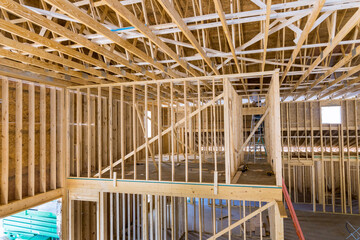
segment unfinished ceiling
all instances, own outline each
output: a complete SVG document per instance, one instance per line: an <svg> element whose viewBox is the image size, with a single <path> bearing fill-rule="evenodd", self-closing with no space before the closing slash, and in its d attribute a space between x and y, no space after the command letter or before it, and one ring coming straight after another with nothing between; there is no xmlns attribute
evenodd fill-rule
<svg viewBox="0 0 360 240"><path fill-rule="evenodd" d="M360 0L317 0L285 1L239 0L234 1L222 0L207 1L197 0L175 1L163 0L105 0L99 1L35 0L0 0L1 13L0 26L1 33L0 38L0 73L7 76L56 85L77 85L146 80L268 71L280 68L281 94L284 99L298 99L352 97L360 93L358 72L360 68L358 64L360 51L358 35L358 24L360 20ZM270 77L231 80L240 94L263 93L268 89Z"/></svg>

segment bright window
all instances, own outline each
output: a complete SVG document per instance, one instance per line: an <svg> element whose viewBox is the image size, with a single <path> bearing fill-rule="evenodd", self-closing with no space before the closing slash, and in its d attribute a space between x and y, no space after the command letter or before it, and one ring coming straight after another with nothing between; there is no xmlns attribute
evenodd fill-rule
<svg viewBox="0 0 360 240"><path fill-rule="evenodd" d="M323 106L325 107L321 107L321 110L322 124L341 124L341 106Z"/></svg>

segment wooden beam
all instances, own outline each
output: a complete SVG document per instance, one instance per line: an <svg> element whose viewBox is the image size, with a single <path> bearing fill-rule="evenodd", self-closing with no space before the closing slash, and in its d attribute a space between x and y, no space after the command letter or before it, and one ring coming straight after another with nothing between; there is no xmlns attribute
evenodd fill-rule
<svg viewBox="0 0 360 240"><path fill-rule="evenodd" d="M90 57L85 54L75 50L60 43L42 36L33 32L11 23L11 22L0 19L0 29L14 34L23 38L27 39L36 43L58 51L72 57L104 69L104 70L112 72L118 75L121 75L135 81L139 81L140 79L132 74L127 74L123 71L121 71L117 68L108 65L104 62L98 60L94 58ZM121 82L119 78L109 75L105 73L99 72L101 75L97 75L103 78L104 74L110 80L117 82Z"/></svg>
<svg viewBox="0 0 360 240"><path fill-rule="evenodd" d="M224 184L218 184L218 194L214 195L214 184L207 183L171 182L167 181L163 182L146 181L138 180L122 180L118 179L115 187L112 179L97 179L75 178L67 178L67 186L70 191L79 193L79 195L83 192L97 190L95 191L114 192L132 194L143 194L164 196L185 197L213 198L220 199L243 199L247 201L263 201L270 202L276 200L282 201L282 191L281 187L274 186L270 185L266 186L254 185Z"/></svg>
<svg viewBox="0 0 360 240"><path fill-rule="evenodd" d="M276 204L276 202L274 201L272 201L252 212L236 222L225 228L208 239L208 240L215 239L216 239L224 234L237 227L244 223L258 214L259 214L264 211Z"/></svg>
<svg viewBox="0 0 360 240"><path fill-rule="evenodd" d="M322 94L319 98L320 99L322 99L328 96L333 94L338 93L335 97L340 96L339 92L343 92L342 93L347 89L355 87L353 85L359 82L360 82L360 77L358 77L348 82L347 83L337 87L327 92Z"/></svg>
<svg viewBox="0 0 360 240"><path fill-rule="evenodd" d="M67 176L66 170L67 154L66 156L67 140L67 116L66 111L67 113L66 102L66 89L62 88L64 89L60 89L59 94L60 101L59 102L59 107L60 109L59 113L60 117L59 121L60 121L59 137L60 141L59 146L59 162L60 160L58 173L59 175L59 187L65 187L65 180ZM67 206L67 203L65 203L65 210ZM66 212L63 212L63 214L67 214L67 210ZM64 197L67 197L66 193Z"/></svg>
<svg viewBox="0 0 360 240"><path fill-rule="evenodd" d="M3 64L2 63L7 59L0 59L0 75L15 79L46 84L53 86L64 87L71 86L74 84L68 82L60 81L57 79L52 78L48 76L42 75L40 75L33 71L28 71L27 65L19 63L13 61L13 67L8 67ZM6 65L7 65L11 66L11 62L6 61ZM45 72L45 69L44 71L41 72ZM23 66L23 68L20 67Z"/></svg>
<svg viewBox="0 0 360 240"><path fill-rule="evenodd" d="M285 80L286 76L295 60L310 32L322 8L325 3L325 0L320 0L315 2L313 8L312 12L309 17L304 28L296 45L296 47L293 51L289 61L282 75L281 82L281 83Z"/></svg>
<svg viewBox="0 0 360 240"><path fill-rule="evenodd" d="M108 120L108 147L108 160L110 167L110 178L113 178L113 163L114 159L113 154L113 130L114 132L113 125L113 87L111 86L109 87L108 106L108 114L107 118Z"/></svg>
<svg viewBox="0 0 360 240"><path fill-rule="evenodd" d="M60 35L65 37L76 43L81 45L87 48L119 63L124 65L129 68L142 74L142 68L134 64L131 64L126 60L113 52L109 51L93 42L78 34L69 30L38 14L19 4L12 0L0 0L0 6L4 9L14 14L24 18L31 22L32 22ZM153 79L157 78L155 74L145 71L145 75Z"/></svg>
<svg viewBox="0 0 360 240"><path fill-rule="evenodd" d="M136 103L135 107L137 114L138 119L144 136L147 135L147 131L148 132L145 128L144 124L146 125L146 119L145 121L142 119L145 119L141 117L143 117L147 118L147 110L143 111L145 112L145 116L144 115L142 116L140 114L141 111L139 109L137 104ZM155 160L155 156L153 151L152 150L151 146L148 143L148 150L150 153L152 160L153 163L158 173L158 167ZM147 136L146 139L148 140ZM145 106L147 105L146 103ZM149 127L148 125L147 128ZM124 164L123 162L122 165ZM142 122L144 121L144 123Z"/></svg>
<svg viewBox="0 0 360 240"><path fill-rule="evenodd" d="M8 78L6 77L2 77L2 100L1 104L2 112L2 152L1 175L1 203L3 204L7 204L8 202L9 176L9 85Z"/></svg>
<svg viewBox="0 0 360 240"><path fill-rule="evenodd" d="M348 78L359 71L360 71L360 63L359 65L352 67L352 69L351 70L346 72L337 78L332 81L328 84L327 84L319 90L312 93L307 97L308 99L314 96L323 92L327 89L336 84ZM349 54L344 58L340 60L337 64L330 69L324 74L314 82L311 85L308 90L309 90L314 86L316 86L316 84L325 79L331 74L332 74L335 69L339 67L339 65L343 64L344 66L345 62L344 59L348 59L347 61L349 61L348 55L353 55L351 54L353 53ZM359 50L359 53L357 54L360 54L360 46L359 46L354 50Z"/></svg>
<svg viewBox="0 0 360 240"><path fill-rule="evenodd" d="M242 115L263 115L265 113L266 109L266 107L250 107L248 108L242 108Z"/></svg>
<svg viewBox="0 0 360 240"><path fill-rule="evenodd" d="M219 16L224 32L234 60L238 73L240 73L242 72L236 55L234 45L232 39L231 34L227 25L226 20L222 6L220 0L214 0L216 10ZM245 94L247 94L247 89L245 85L243 79L242 81L243 87L245 91Z"/></svg>
<svg viewBox="0 0 360 240"><path fill-rule="evenodd" d="M271 0L265 0L267 1L266 8L266 17L265 21L264 38L264 50L262 56L261 72L262 71L264 71L265 67L266 56L267 52L268 41L269 27L270 22L271 4ZM260 79L260 94L262 93L263 85L263 76L261 76Z"/></svg>
<svg viewBox="0 0 360 240"><path fill-rule="evenodd" d="M101 71L93 69L94 68L88 68L85 66L79 63L77 63L68 59L63 58L50 53L45 52L44 50L40 49L27 45L26 45L14 40L12 40L2 35L0 35L0 44L16 49L20 51L29 53L29 54L37 56L46 59L55 63L58 63L71 68L81 70L89 74L92 74L96 76L103 77L103 73ZM110 75L110 76L107 77L119 83L118 78ZM100 79L95 80L98 84L104 82ZM82 78L86 78L88 77L83 75Z"/></svg>
<svg viewBox="0 0 360 240"><path fill-rule="evenodd" d="M46 169L46 156L47 158L46 149L46 119L46 89L45 85L41 85L40 88L40 164L39 162L40 170L40 192L46 192L46 174L47 176Z"/></svg>
<svg viewBox="0 0 360 240"><path fill-rule="evenodd" d="M99 137L97 139L97 154L98 166L98 170L99 178L101 178L102 162L102 127L101 123L102 117L102 91L101 87L98 87L97 90L98 90L97 99L97 110L96 108L97 116L97 133Z"/></svg>
<svg viewBox="0 0 360 240"><path fill-rule="evenodd" d="M310 14L312 9L307 7L313 2L303 1L296 1L301 4L287 3L285 4L281 3L272 5L272 8L279 12L271 16L272 19L281 19L283 22L285 18L294 16L304 12ZM242 23L257 22L265 19L264 15L266 14L265 5L263 2L260 10L240 11L227 14L225 16L230 25ZM213 27L217 27L221 26L221 23L214 21L219 17L215 14L200 15L189 17L183 19L191 31L196 30L202 30L212 25ZM349 9L357 7L357 3L345 3L345 0L340 0L335 2L333 1L328 2L322 10L328 16L334 11L338 10ZM166 25L160 24L154 25L150 27L153 30L161 30L159 34L167 34L176 32L177 33L181 31L180 29L176 28L176 24L172 23L166 23ZM67 16L59 13L54 16L54 12L27 6L35 11L41 11L42 14L46 16L53 17L77 23L78 21ZM124 37L128 39L141 38L142 34L132 34ZM22 19L15 19L10 21L16 24L26 21L27 20ZM290 25L291 30L297 33L301 30L294 25ZM194 23L208 20L208 23L198 25ZM326 17L322 17L321 21L317 21L316 26L322 22ZM99 33L94 35L95 38L100 37ZM126 0L120 2L125 5ZM161 11L162 17L166 16ZM302 7L302 9L299 8L295 10L298 7ZM77 2L73 4L76 6ZM103 44L109 43L108 41ZM285 11L279 11L284 9ZM104 38L100 40L104 41Z"/></svg>
<svg viewBox="0 0 360 240"><path fill-rule="evenodd" d="M120 117L119 115L120 121L120 141L121 139L120 148L120 152L121 158L125 159L124 158L125 154L125 128L125 123L124 104L124 88L125 87L121 86L120 95ZM125 165L123 161L121 168L121 178L124 179L125 177Z"/></svg>
<svg viewBox="0 0 360 240"><path fill-rule="evenodd" d="M230 185L231 179L231 167L230 169L231 163L232 148L231 141L231 124L229 114L230 116L230 95L230 91L232 87L227 77L223 81L224 91L223 89L224 97L224 108L223 106L224 111L219 115L222 115L224 122L224 136L225 166L225 182Z"/></svg>
<svg viewBox="0 0 360 240"><path fill-rule="evenodd" d="M150 28L143 23L134 15L120 2L113 0L104 0L104 1L108 7L109 7L113 10L119 15L132 25L140 32L147 37L162 50L179 64L188 72L192 75L195 76L199 76L199 74L193 70L189 68L188 64L184 60L180 59L180 57L157 36L150 29Z"/></svg>
<svg viewBox="0 0 360 240"><path fill-rule="evenodd" d="M86 125L87 131L87 175L88 177L92 177L92 161L94 158L92 151L92 116L93 110L91 104L91 93L90 88L88 88L86 94L86 101L87 117L86 115L87 123L86 121L87 127ZM111 93L110 93L111 95L113 94Z"/></svg>
<svg viewBox="0 0 360 240"><path fill-rule="evenodd" d="M271 76L277 72L277 71L273 70L275 71L254 72L235 74L219 75L211 76L189 77L185 78L169 79L156 80L152 80L137 82L129 82L115 83L90 85L78 86L69 86L68 89L82 89L90 87L97 87L102 86L100 87L119 86L132 86L136 85L153 84L157 84L157 83L161 84L173 82L174 83L178 83L186 81L194 81L199 79L200 81L211 80L221 80L225 78L231 79L236 78L250 78L259 77L263 75L264 77L267 76L267 77Z"/></svg>
<svg viewBox="0 0 360 240"><path fill-rule="evenodd" d="M113 32L97 21L82 11L77 7L68 1L58 0L46 0L44 1L60 9L66 13L79 21L91 29L113 41L114 43L118 45L137 56L160 70L166 74L172 77L177 77L178 75L174 73L171 69L168 69L160 63L156 61L146 54L146 53L135 47L129 42L120 37L117 33ZM144 72L149 72L145 70ZM196 76L195 74L192 75Z"/></svg>
<svg viewBox="0 0 360 240"><path fill-rule="evenodd" d="M243 144L240 149L240 151L243 151L244 147L246 147L246 146L251 139L252 137L260 126L265 119L265 118L268 114L270 110L270 109L268 106L265 112L249 135Z"/></svg>
<svg viewBox="0 0 360 240"><path fill-rule="evenodd" d="M318 66L332 51L346 35L359 23L360 19L360 7L336 35L329 45L325 48L312 64L291 89L290 92L282 99L286 99L293 91L295 91L298 86L307 78L314 68Z"/></svg>
<svg viewBox="0 0 360 240"><path fill-rule="evenodd" d="M183 118L174 124L174 126L169 127L154 137L153 136L150 140L149 138L148 144L150 144L154 142L160 138L158 137L161 137L168 133L174 128L181 125L182 124L187 120L191 118L207 107L209 107L212 103L217 101L222 98L225 94L220 94L214 99L201 106L201 108L197 109L187 116L187 118ZM127 154L124 158L120 158L120 159L113 163L113 168L138 152L145 148L146 148L147 144L145 143L136 148L131 152ZM110 167L108 166L101 171L102 174L110 170ZM99 172L94 176L99 176Z"/></svg>
<svg viewBox="0 0 360 240"><path fill-rule="evenodd" d="M274 174L275 172L276 183L278 186L282 186L282 170L281 145L281 134L280 101L279 76L278 72L273 75L269 89L266 101L269 109L270 107L269 119L268 123L269 123L268 127L270 131L267 132L270 133L268 140L269 140L269 156L268 160L272 167Z"/></svg>
<svg viewBox="0 0 360 240"><path fill-rule="evenodd" d="M163 121L162 120L162 107L160 95L161 89L161 85L159 84L157 84L157 123L157 132L158 134L161 133L162 125ZM162 173L163 151L163 145L162 138L161 136L158 140L158 160L159 164L158 175L158 180L161 181L162 179ZM186 90L186 85L184 85L184 93ZM185 112L185 116L186 118L186 114Z"/></svg>
<svg viewBox="0 0 360 240"><path fill-rule="evenodd" d="M185 35L191 44L197 51L207 64L217 76L220 74L215 65L208 56L195 37L189 29L184 21L171 3L167 0L157 0L160 4L176 24L184 35Z"/></svg>
<svg viewBox="0 0 360 240"><path fill-rule="evenodd" d="M56 189L57 183L57 176L56 178L57 172L57 122L57 109L56 92L57 92L56 88L52 87L51 89L50 87L50 147L51 145L50 152L50 189L52 190Z"/></svg>
<svg viewBox="0 0 360 240"><path fill-rule="evenodd" d="M83 77L81 72L79 72L69 69L64 68L49 62L44 62L40 60L33 58L27 57L4 49L0 49L0 55L9 59L4 58L0 59L0 64L2 68L2 72L6 71L5 66L22 70L22 77L17 77L20 79L25 79L29 81L35 81L30 78L31 77L29 73L33 73L39 76L35 78L37 82L41 83L45 83L49 85L62 87L67 86L71 86L75 84L89 84L98 81L98 79L89 75L89 79L79 79ZM14 70L9 72L9 74L14 74L18 72L16 75L20 76L21 75L19 71Z"/></svg>
<svg viewBox="0 0 360 240"><path fill-rule="evenodd" d="M17 81L19 82L16 82L16 116L15 145L16 151L15 156L16 154L15 179L15 199L19 200L22 199L22 193L23 183L22 185L23 174L22 169L23 171L23 141L22 137L23 127L23 84L21 81Z"/></svg>
<svg viewBox="0 0 360 240"><path fill-rule="evenodd" d="M82 95L79 89L76 93L76 146L75 144L76 150L76 157L75 155L76 163L76 176L80 177L81 173L81 164L83 159L82 158L82 112Z"/></svg>
<svg viewBox="0 0 360 240"><path fill-rule="evenodd" d="M8 204L0 206L0 218L3 218L14 214L28 209L45 203L62 197L64 189L63 188L59 188L59 189L49 191L45 193L41 193L34 196L23 198L23 199L10 202Z"/></svg>
<svg viewBox="0 0 360 240"><path fill-rule="evenodd" d="M28 102L29 116L28 145L28 196L34 196L35 194L35 87L33 83L30 83L28 89L28 97L29 95Z"/></svg>

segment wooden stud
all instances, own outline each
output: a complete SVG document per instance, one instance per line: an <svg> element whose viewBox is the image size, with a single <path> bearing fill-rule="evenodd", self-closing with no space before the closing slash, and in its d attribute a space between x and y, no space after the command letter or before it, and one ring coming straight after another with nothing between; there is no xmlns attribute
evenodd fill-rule
<svg viewBox="0 0 360 240"><path fill-rule="evenodd" d="M175 148L174 139L175 132L174 130L175 126L174 125L175 121L174 116L174 109L173 104L174 106L173 86L173 84L171 81L170 86L170 93L171 97L170 102L170 112L171 130L171 177L172 181L175 181L175 173L174 156L174 152Z"/></svg>
<svg viewBox="0 0 360 240"><path fill-rule="evenodd" d="M9 96L9 85L8 78L6 77L2 77L2 156L1 179L1 203L3 204L7 204L8 202L8 193L9 185L8 187L9 175L9 100L8 102Z"/></svg>
<svg viewBox="0 0 360 240"><path fill-rule="evenodd" d="M41 193L46 192L46 90L45 85L41 85L40 88L40 191Z"/></svg>
<svg viewBox="0 0 360 240"><path fill-rule="evenodd" d="M87 103L87 176L90 177L92 176L92 119L91 121L92 116L91 99L91 95L90 88L88 88L87 91L86 95Z"/></svg>
<svg viewBox="0 0 360 240"><path fill-rule="evenodd" d="M125 132L124 125L125 127L124 108L124 90L122 85L121 88L120 113L121 124L120 128L121 136L121 158L124 159L125 153ZM125 177L125 165L123 160L122 165L122 171L121 176L123 180Z"/></svg>
<svg viewBox="0 0 360 240"><path fill-rule="evenodd" d="M20 82L16 82L16 123L15 138L16 152L15 181L15 199L20 200L18 199L22 199L22 178L23 172L22 174L23 148L22 144L23 142L22 138L23 124L23 86L22 82L18 81Z"/></svg>
<svg viewBox="0 0 360 240"><path fill-rule="evenodd" d="M67 167L66 165L67 159L67 140L68 142L67 135L67 111L66 100L67 96L66 93L67 89L60 89L59 94L59 100L60 98L59 104L60 112L59 110L60 119L59 134L60 132L59 140L60 138L59 149L59 161L60 161L58 173L60 181L59 181L58 185L63 188L64 187L67 176L66 171L65 171ZM68 211L64 211L63 214L67 215ZM65 232L65 237L67 233L68 232Z"/></svg>
<svg viewBox="0 0 360 240"><path fill-rule="evenodd" d="M133 147L134 157L133 155L134 161L133 159L134 165L134 180L137 179L137 156L136 152L137 148L136 136L137 131L136 130L137 126L136 113L136 87L137 86L133 85L132 94L132 100L133 104L132 105L132 113L133 119L132 117L133 129ZM123 157L122 159L124 159ZM123 153L122 154L123 156Z"/></svg>
<svg viewBox="0 0 360 240"><path fill-rule="evenodd" d="M102 172L102 120L101 122L102 116L102 98L101 87L98 87L97 104L97 133L98 135L97 140L98 138L97 144L97 148L98 168L98 177L101 178Z"/></svg>
<svg viewBox="0 0 360 240"><path fill-rule="evenodd" d="M82 156L81 152L82 148L82 96L80 90L80 88L77 92L77 98L76 96L77 101L76 108L76 152L76 176L79 177L81 176L81 168Z"/></svg>
<svg viewBox="0 0 360 240"><path fill-rule="evenodd" d="M28 97L29 111L29 125L28 152L28 196L34 196L35 194L35 87L33 83L30 83L28 89L29 93Z"/></svg>
<svg viewBox="0 0 360 240"><path fill-rule="evenodd" d="M146 84L144 87L145 96L144 103L145 107L144 111L145 119L144 117L145 133L144 131L145 139L145 145L146 143L145 152L145 176L146 180L149 180L149 158L148 160L149 152L148 154L149 149L148 130L149 129L147 115L148 117L148 87Z"/></svg>
<svg viewBox="0 0 360 240"><path fill-rule="evenodd" d="M230 164L231 164L230 160L231 156L230 143L230 130L229 119L227 118L225 119L224 120L224 134L225 142L224 140L225 146L225 172L226 184L230 184L231 179L230 168ZM229 85L228 80L226 77L223 81L224 89L224 116L229 116Z"/></svg>
<svg viewBox="0 0 360 240"><path fill-rule="evenodd" d="M57 171L56 164L57 166L57 161L56 150L57 152L56 144L57 140L56 131L57 124L56 123L57 119L56 96L56 89L54 88L50 88L50 146L51 144L50 153L50 189L56 189L56 177Z"/></svg>
<svg viewBox="0 0 360 240"><path fill-rule="evenodd" d="M157 119L158 117L157 128L158 126L157 132L158 136L162 131L162 107L160 95L161 85L159 84L157 84ZM162 179L162 156L163 158L162 154L163 150L162 137L159 137L158 142L158 156L159 174L158 178L160 182Z"/></svg>
<svg viewBox="0 0 360 240"><path fill-rule="evenodd" d="M113 175L113 105L113 87L109 87L109 91L108 112L108 117L109 121L108 126L108 140L109 146L108 144L109 151L109 155L110 173L111 178Z"/></svg>
<svg viewBox="0 0 360 240"><path fill-rule="evenodd" d="M184 125L184 129L185 147L184 151L185 153L185 182L188 182L189 175L188 170L189 170L188 157L188 151L189 153L188 144L188 121L189 120L185 120ZM185 119L187 119L188 112L188 108L187 91L187 84L188 83L184 82L184 115ZM187 221L187 214L185 220ZM187 206L186 203L185 205ZM186 235L187 237L187 232ZM186 199L185 200L186 202Z"/></svg>
<svg viewBox="0 0 360 240"><path fill-rule="evenodd" d="M201 116L201 93L200 84L200 80L198 80L197 83L197 87L198 95L197 93L198 98L197 98L198 116L198 127L197 125L198 131L198 149L199 167L199 182L202 182L202 138L201 133L202 135L201 128L202 128L201 121L202 121Z"/></svg>

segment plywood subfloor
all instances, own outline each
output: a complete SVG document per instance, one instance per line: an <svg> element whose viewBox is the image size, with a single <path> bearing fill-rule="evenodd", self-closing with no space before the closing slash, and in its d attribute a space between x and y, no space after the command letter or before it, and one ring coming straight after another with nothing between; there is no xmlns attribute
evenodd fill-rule
<svg viewBox="0 0 360 240"><path fill-rule="evenodd" d="M188 169L188 182L193 182L214 183L214 176L215 166L214 159L212 154L204 154L202 160L202 178L200 182L199 172L200 166L198 157L193 156L189 156ZM241 173L237 181L231 183L242 184L267 185L275 185L275 176L268 176L266 172L271 171L271 166L265 162L261 164L248 164L248 171ZM183 155L179 155L179 157L175 156L174 162L173 164L168 155L163 155L163 162L159 165L158 159L156 157L156 163L161 170L161 181L175 181L186 182L186 166ZM148 178L146 178L146 165L144 160L136 162L136 180L148 180L159 181L159 174L154 164L150 158L148 164ZM225 172L224 155L219 155L217 161L218 183L225 183ZM133 167L135 167L133 162L126 162L125 167L125 179L134 179L135 172ZM121 167L118 166L113 170L117 172L118 178L121 178ZM172 177L172 169L174 169L174 180Z"/></svg>
<svg viewBox="0 0 360 240"><path fill-rule="evenodd" d="M239 178L236 182L238 184L245 184L264 185L274 185L276 184L276 180L274 175L271 176L267 175L267 172L271 172L272 170L270 164L262 163L264 164L247 164L248 168L247 172L242 172Z"/></svg>
<svg viewBox="0 0 360 240"><path fill-rule="evenodd" d="M198 159L191 158L193 159L188 162L188 182L195 182L214 183L214 176L215 164L211 161L204 158L202 162L202 181L200 181L199 173L200 165ZM186 176L186 166L185 161L179 158L179 160L175 159L174 163L165 159L164 163L155 162L161 170L161 181L179 181L186 182L185 174ZM136 179L141 180L146 180L146 165L144 161L142 161L136 164ZM225 183L225 167L223 159L217 159L220 161L217 163L218 179L218 183ZM148 166L148 180L159 180L159 174L152 161L149 159ZM128 179L134 179L134 163L127 163L125 166L126 171L125 178ZM174 179L172 179L172 170L174 167ZM121 170L119 168L119 173Z"/></svg>

